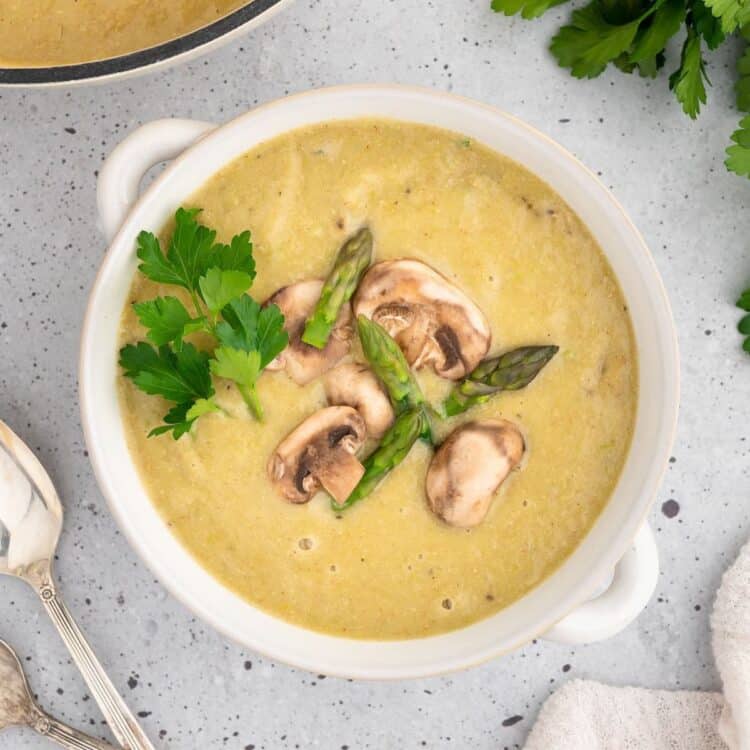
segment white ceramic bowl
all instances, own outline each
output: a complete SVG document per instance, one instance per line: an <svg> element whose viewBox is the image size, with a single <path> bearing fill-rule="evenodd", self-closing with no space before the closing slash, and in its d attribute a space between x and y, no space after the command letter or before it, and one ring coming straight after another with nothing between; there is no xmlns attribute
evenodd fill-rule
<svg viewBox="0 0 750 750"><path fill-rule="evenodd" d="M378 679L422 676L467 667L516 647L540 635L568 642L596 641L622 629L644 607L655 586L658 564L652 534L643 524L669 456L678 408L678 357L675 332L667 298L653 261L634 225L598 179L560 146L516 119L486 106L442 93L394 86L358 86L317 90L259 107L220 127L186 120L164 120L146 125L127 138L109 157L101 172L98 195L101 224L111 243L92 291L83 330L80 369L81 405L86 440L97 478L115 516L134 548L171 592L202 618L236 641L272 657L315 672ZM570 558L554 574L520 600L494 616L460 630L424 639L385 642L350 640L319 634L276 619L239 598L207 573L174 538L148 498L129 453L121 421L116 389L118 323L136 267L135 237L142 228L158 231L179 205L219 169L255 145L286 131L323 120L377 116L435 125L465 134L516 160L550 184L582 218L603 248L620 282L631 313L639 355L640 399L631 451L615 491L595 525ZM139 198L139 180L151 165L169 158L175 160ZM609 581L608 588L599 598L589 601Z"/></svg>

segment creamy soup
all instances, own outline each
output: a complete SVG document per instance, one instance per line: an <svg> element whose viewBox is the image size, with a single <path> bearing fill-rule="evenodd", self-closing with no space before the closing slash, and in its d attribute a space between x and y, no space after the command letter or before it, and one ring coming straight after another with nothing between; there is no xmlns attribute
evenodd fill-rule
<svg viewBox="0 0 750 750"><path fill-rule="evenodd" d="M95 0L1 0L0 5L0 66L15 67L37 67L66 65L100 60L141 50L171 40L207 25L246 4L247 0Z"/></svg>
<svg viewBox="0 0 750 750"><path fill-rule="evenodd" d="M373 230L375 261L408 257L423 260L461 288L486 314L492 330L491 354L530 344L557 344L561 350L525 390L500 394L465 414L435 425L440 439L465 420L489 417L511 420L521 428L528 448L520 467L503 483L484 522L469 530L451 527L431 513L425 498L425 478L432 451L421 441L370 496L338 515L322 493L303 506L284 502L267 477L266 463L284 436L326 403L320 379L300 388L283 372L263 373L257 388L267 411L265 423L253 420L233 385L217 386L225 412L203 416L190 433L175 442L171 436L145 437L167 411L165 401L142 393L122 377L120 384L122 413L133 456L146 489L168 526L195 558L221 582L254 605L285 620L326 633L368 639L416 638L465 626L508 606L551 574L579 544L606 503L616 483L629 448L637 400L636 355L628 311L612 270L585 225L550 187L516 163L456 133L394 121L358 120L318 125L286 134L249 151L210 179L186 204L203 209L200 221L219 230L223 241L249 227L253 232L258 273L251 293L261 301L280 287L307 278L324 278L341 243L365 222ZM438 404L451 384L425 369L417 374L428 399ZM132 288L130 302L175 292L138 276ZM122 318L121 345L144 338L129 304ZM357 345L349 357L362 360Z"/></svg>

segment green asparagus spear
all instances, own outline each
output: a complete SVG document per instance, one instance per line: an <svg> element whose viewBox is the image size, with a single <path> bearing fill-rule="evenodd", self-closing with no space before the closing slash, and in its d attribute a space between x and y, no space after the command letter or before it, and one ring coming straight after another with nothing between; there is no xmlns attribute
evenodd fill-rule
<svg viewBox="0 0 750 750"><path fill-rule="evenodd" d="M333 509L339 511L350 507L373 491L386 475L402 462L414 444L430 428L424 407L410 408L398 416L389 430L385 433L379 446L364 460L365 472L357 485L348 498L340 505L332 501Z"/></svg>
<svg viewBox="0 0 750 750"><path fill-rule="evenodd" d="M396 411L400 413L410 408L423 405L425 400L420 388L400 347L382 326L360 314L357 321L360 340L366 359L377 376L384 384Z"/></svg>
<svg viewBox="0 0 750 750"><path fill-rule="evenodd" d="M399 346L383 327L363 316L358 316L358 329L364 353L372 369L385 386L397 415L395 422L383 437L379 445L364 461L365 473L347 500L341 505L332 502L334 510L342 510L351 506L369 494L389 472L401 463L419 438L433 444L430 409Z"/></svg>
<svg viewBox="0 0 750 750"><path fill-rule="evenodd" d="M519 390L527 386L558 351L558 346L530 346L516 349L483 361L462 381L454 387L444 405L446 416L453 416L461 413L473 406L487 401L494 394L503 391Z"/></svg>
<svg viewBox="0 0 750 750"><path fill-rule="evenodd" d="M369 266L372 254L373 238L369 228L364 227L346 241L340 249L330 273L323 286L320 297L312 314L307 320L301 341L322 350L327 343L341 309L350 299L354 293L363 274Z"/></svg>

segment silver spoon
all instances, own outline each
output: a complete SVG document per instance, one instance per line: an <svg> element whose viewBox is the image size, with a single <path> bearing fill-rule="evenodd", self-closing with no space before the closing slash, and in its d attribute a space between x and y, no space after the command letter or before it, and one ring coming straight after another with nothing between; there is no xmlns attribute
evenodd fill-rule
<svg viewBox="0 0 750 750"><path fill-rule="evenodd" d="M35 702L32 696L21 665L13 650L0 639L0 731L12 726L26 725L57 743L68 750L116 750L112 746L67 726L45 713Z"/></svg>
<svg viewBox="0 0 750 750"><path fill-rule="evenodd" d="M0 573L19 577L33 587L58 630L118 742L128 750L155 750L109 679L57 593L52 577L51 566L62 525L63 513L62 506L49 476L31 451L14 432L0 420Z"/></svg>

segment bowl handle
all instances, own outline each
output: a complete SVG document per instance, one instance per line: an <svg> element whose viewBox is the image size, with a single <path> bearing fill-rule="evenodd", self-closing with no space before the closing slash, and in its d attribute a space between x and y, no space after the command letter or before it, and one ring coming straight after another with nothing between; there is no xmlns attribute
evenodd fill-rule
<svg viewBox="0 0 750 750"><path fill-rule="evenodd" d="M111 153L102 165L97 184L97 202L100 228L109 243L112 239L140 194L140 182L148 170L161 162L173 159L206 133L214 129L217 125L207 122L184 119L162 119L145 124L126 137Z"/></svg>
<svg viewBox="0 0 750 750"><path fill-rule="evenodd" d="M545 639L567 644L579 644L595 642L612 637L629 625L647 605L656 587L659 567L658 553L652 530L646 521L641 528L635 538L632 546L616 566L611 582L604 592L580 606L544 634Z"/></svg>

